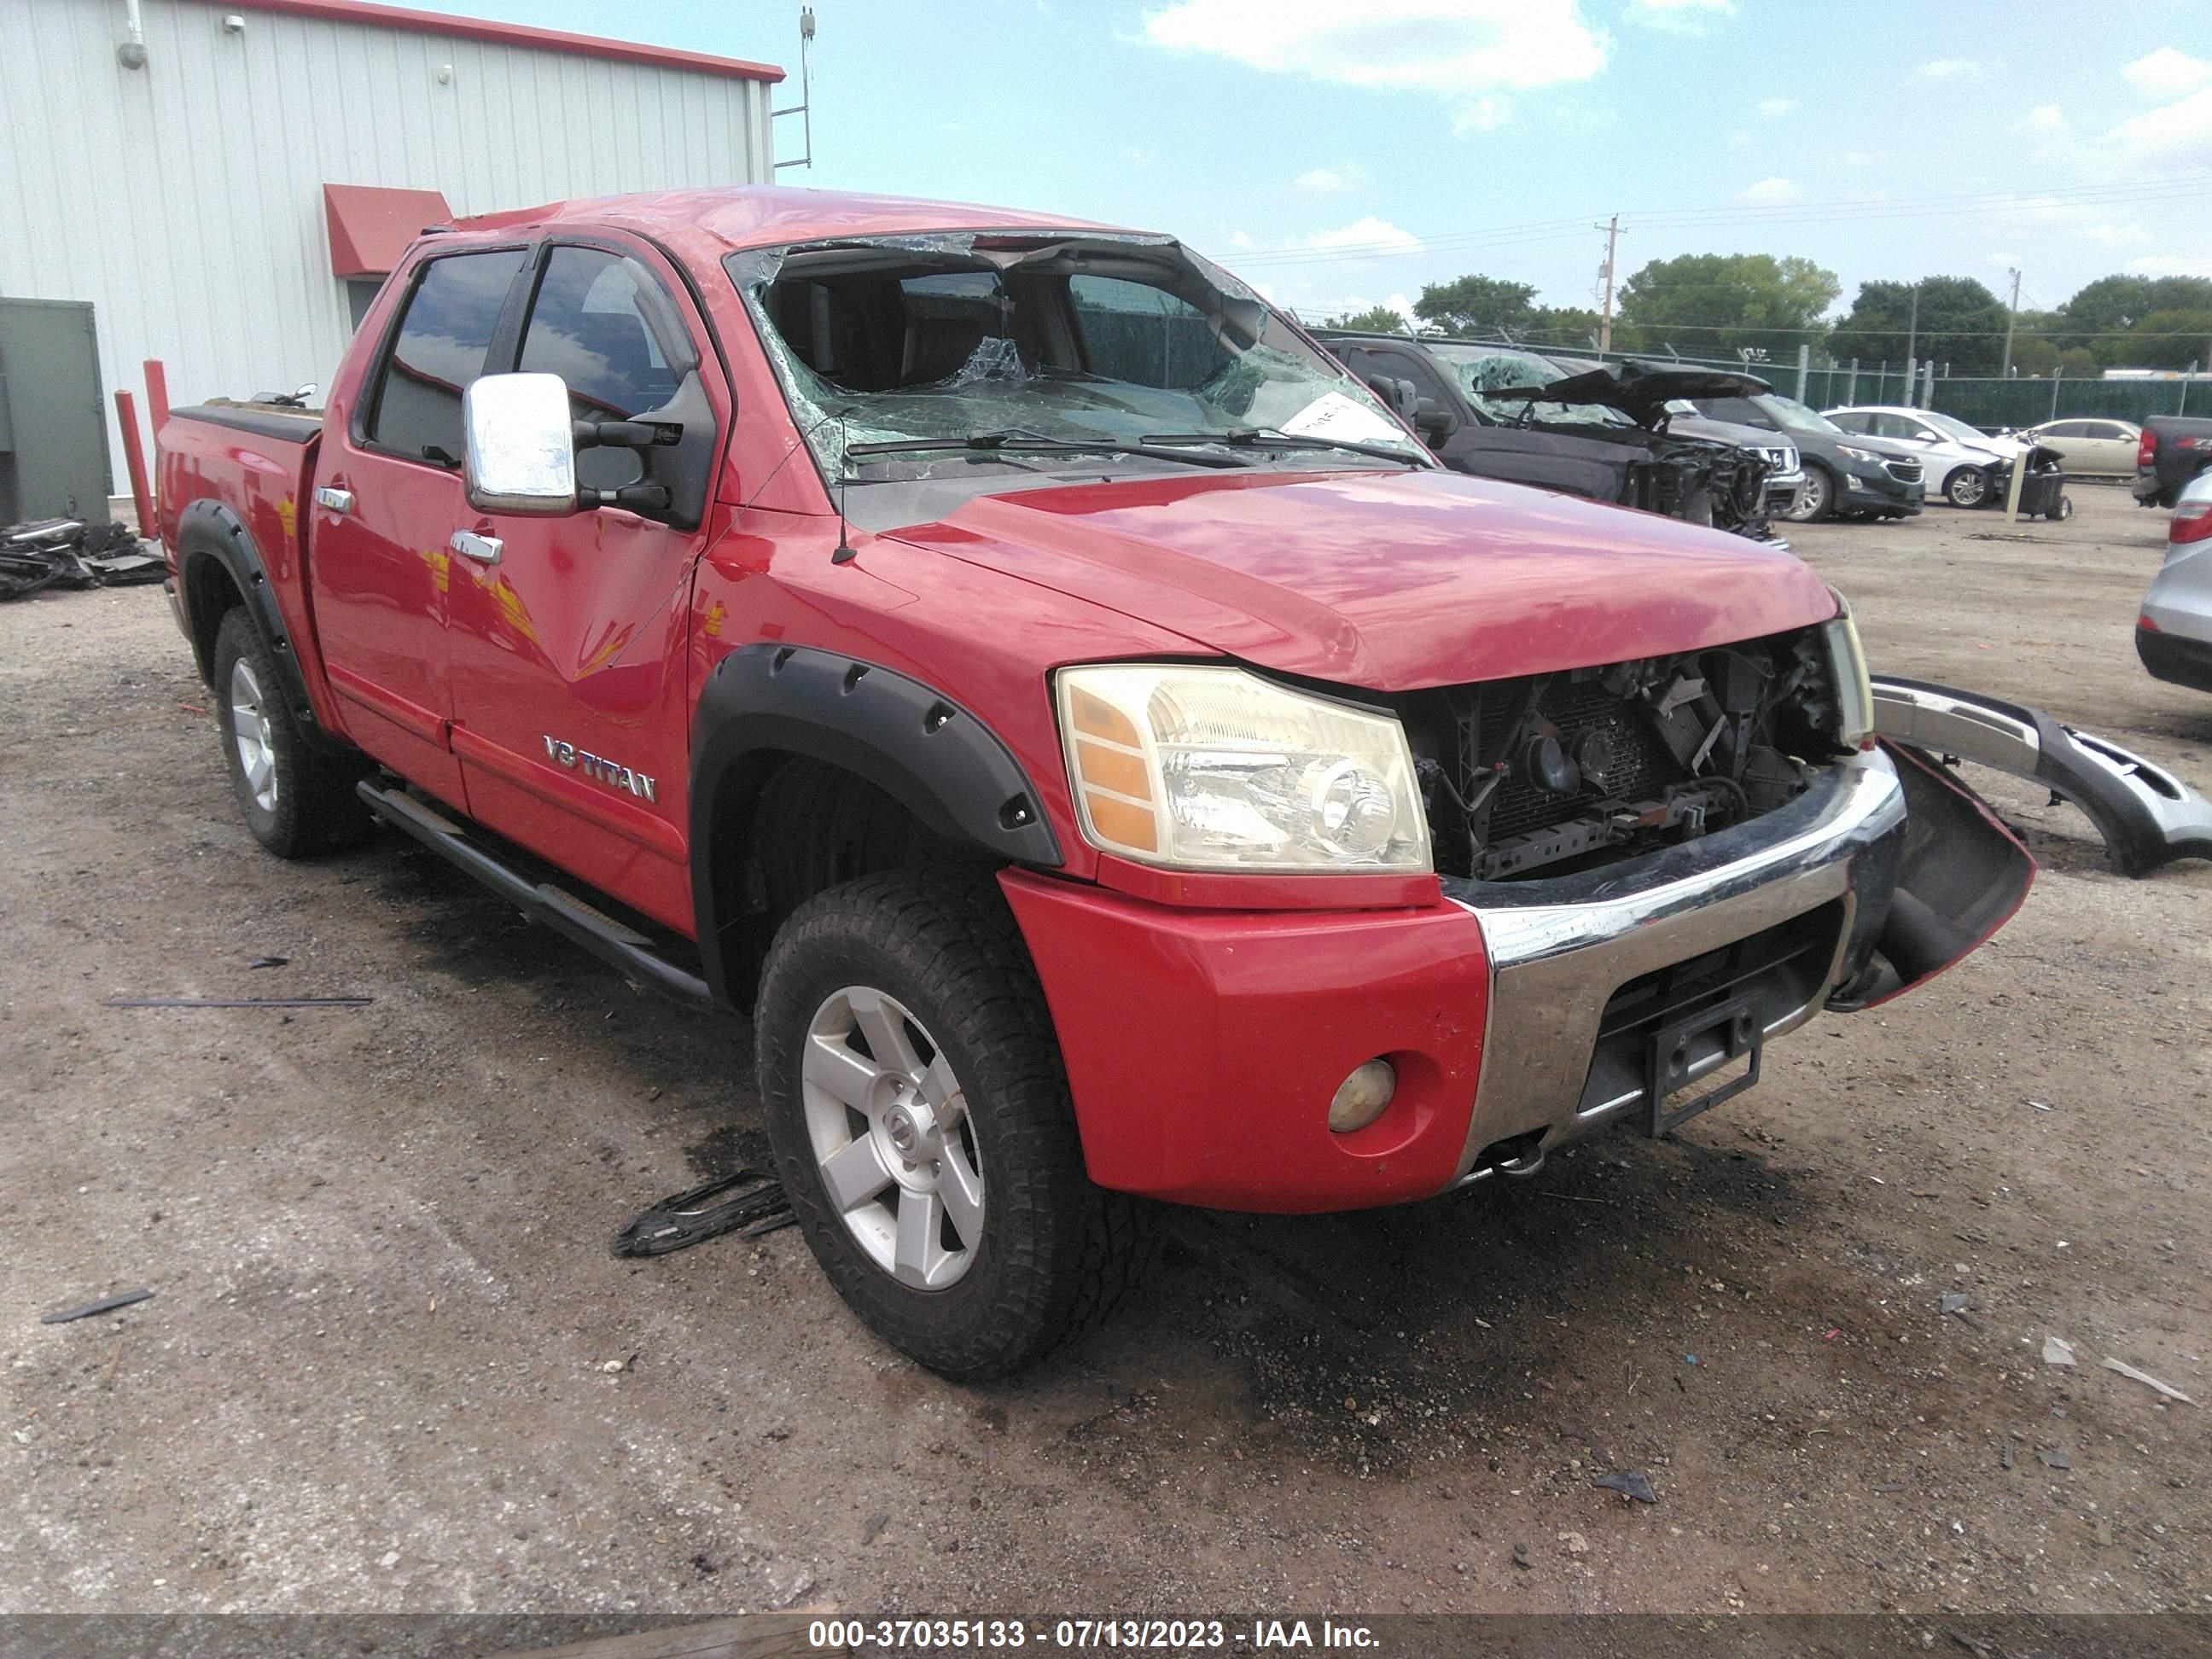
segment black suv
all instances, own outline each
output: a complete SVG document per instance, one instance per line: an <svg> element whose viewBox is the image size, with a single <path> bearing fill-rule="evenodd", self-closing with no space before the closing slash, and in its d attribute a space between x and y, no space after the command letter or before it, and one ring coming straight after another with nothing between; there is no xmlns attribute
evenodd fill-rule
<svg viewBox="0 0 2212 1659"><path fill-rule="evenodd" d="M1650 510L1768 540L1769 485L1779 475L1794 478L1794 454L1787 446L1718 441L1718 434L1669 431L1668 399L1762 392L1765 381L1730 373L1635 362L1604 364L1551 357L1516 345L1450 337L1319 330L1318 342L1410 419L1446 464L1462 471Z"/></svg>
<svg viewBox="0 0 2212 1659"><path fill-rule="evenodd" d="M1806 477L1794 507L1784 515L1796 523L1816 521L1838 514L1899 519L1922 512L1925 488L1923 461L1908 445L1848 433L1798 401L1770 391L1747 396L1695 396L1689 401L1696 414L1710 419L1778 432L1789 437L1799 448Z"/></svg>

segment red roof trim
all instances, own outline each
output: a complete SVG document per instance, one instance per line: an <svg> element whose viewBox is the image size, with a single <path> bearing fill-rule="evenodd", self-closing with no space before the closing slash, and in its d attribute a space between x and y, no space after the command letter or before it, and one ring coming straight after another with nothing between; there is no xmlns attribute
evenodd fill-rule
<svg viewBox="0 0 2212 1659"><path fill-rule="evenodd" d="M448 35L500 45L644 64L731 78L775 82L785 79L785 71L777 66L631 42L350 0L203 0L248 11L272 12L329 21Z"/></svg>

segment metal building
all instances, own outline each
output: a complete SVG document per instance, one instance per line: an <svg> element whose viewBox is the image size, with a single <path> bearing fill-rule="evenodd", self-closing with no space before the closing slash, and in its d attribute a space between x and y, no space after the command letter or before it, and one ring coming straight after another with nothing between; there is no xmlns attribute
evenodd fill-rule
<svg viewBox="0 0 2212 1659"><path fill-rule="evenodd" d="M765 64L346 0L0 0L0 297L91 302L106 387L136 389L144 357L162 358L174 403L326 385L374 288L411 236L427 222L570 198L691 185L771 181L770 92L783 71ZM119 495L124 459L110 406L110 449Z"/></svg>

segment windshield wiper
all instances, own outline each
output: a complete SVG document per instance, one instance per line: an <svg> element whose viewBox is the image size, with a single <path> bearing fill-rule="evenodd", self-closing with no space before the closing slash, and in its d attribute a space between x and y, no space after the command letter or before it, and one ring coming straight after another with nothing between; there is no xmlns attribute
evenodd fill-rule
<svg viewBox="0 0 2212 1659"><path fill-rule="evenodd" d="M983 431L963 435L866 442L848 445L843 453L848 459L952 450L1012 456L1070 454L1133 455L1216 468L1244 468L1250 464L1240 459L1194 455L1176 448L1156 447L1155 441L1127 442L1107 440L1059 440L1018 431Z"/></svg>
<svg viewBox="0 0 2212 1659"><path fill-rule="evenodd" d="M1240 448L1298 450L1340 450L1399 463L1428 466L1431 463L1417 451L1392 449L1385 447L1311 434L1291 434L1270 428L1248 427L1221 431L1145 434L1141 441L1146 445L1181 445L1218 444Z"/></svg>

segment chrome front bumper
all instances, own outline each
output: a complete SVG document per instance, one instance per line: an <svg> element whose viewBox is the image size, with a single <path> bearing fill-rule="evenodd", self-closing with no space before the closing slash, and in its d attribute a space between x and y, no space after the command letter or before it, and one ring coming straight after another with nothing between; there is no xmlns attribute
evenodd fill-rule
<svg viewBox="0 0 2212 1659"><path fill-rule="evenodd" d="M1826 956L1799 973L1778 1004L1771 990L1757 1013L1764 1040L1799 1026L1821 1006L1887 908L1900 857L1907 803L1896 769L1886 753L1871 750L1835 763L1796 800L1742 825L1635 860L1576 876L1510 884L1444 883L1446 896L1480 918L1492 967L1488 1017L1476 1097L1456 1178L1466 1182L1491 1165L1485 1151L1510 1141L1522 1173L1540 1155L1652 1099L1649 1085L1596 1065L1609 1002L1634 980L1777 930L1832 904L1834 927L1812 930ZM1729 1057L1719 1049L1693 1056L1681 1082L1721 1068Z"/></svg>

